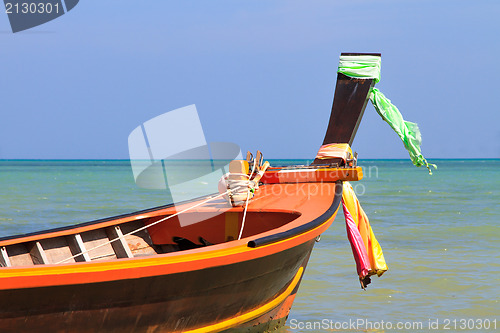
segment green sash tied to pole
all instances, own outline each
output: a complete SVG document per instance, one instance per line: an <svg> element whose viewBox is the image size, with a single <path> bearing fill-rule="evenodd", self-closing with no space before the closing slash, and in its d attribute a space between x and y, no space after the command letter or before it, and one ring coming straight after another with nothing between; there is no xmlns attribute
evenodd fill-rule
<svg viewBox="0 0 500 333"><path fill-rule="evenodd" d="M438 167L433 164L429 164L421 152L421 135L417 124L411 122L405 121L397 107L376 88L372 88L370 92L370 99L376 110L383 120L387 122L399 136L403 142L405 147L409 153L411 160L415 166L426 166L430 174L433 174L429 166ZM350 77L364 79L374 79L376 83L380 81L381 58L378 56L365 55L361 56L340 56L338 72Z"/></svg>

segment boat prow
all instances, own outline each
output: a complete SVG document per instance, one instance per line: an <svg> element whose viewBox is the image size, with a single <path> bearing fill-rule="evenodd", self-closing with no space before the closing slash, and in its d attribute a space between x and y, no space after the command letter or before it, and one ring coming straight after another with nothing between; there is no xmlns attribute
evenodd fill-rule
<svg viewBox="0 0 500 333"><path fill-rule="evenodd" d="M342 182L362 179L362 173L353 154L346 151L345 155L317 160L310 166L268 167L259 161L255 175L247 174L248 182L253 182L252 199L246 187L243 198L237 200L229 183L226 192L189 201L43 232L0 238L0 326L4 332L42 331L101 332L208 332L231 331L260 332L269 331L284 325L296 294L316 239L331 225L338 211L342 197ZM323 145L351 143L366 105L370 82L343 77L339 75L330 121ZM228 180L241 185L241 173L234 173Z"/></svg>

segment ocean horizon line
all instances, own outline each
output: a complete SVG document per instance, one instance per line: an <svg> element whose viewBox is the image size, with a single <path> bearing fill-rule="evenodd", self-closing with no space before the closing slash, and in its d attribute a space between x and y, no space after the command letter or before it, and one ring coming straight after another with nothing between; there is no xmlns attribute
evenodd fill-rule
<svg viewBox="0 0 500 333"><path fill-rule="evenodd" d="M54 161L62 162L67 161L69 162L74 161L120 161L124 162L126 161L130 161L130 159L116 159L114 158L108 159L74 158L59 158L49 159L29 158L25 158L13 159L7 158L5 159L0 159L0 162L19 161L19 162L26 161L45 161L49 162ZM500 160L500 157L497 158L483 157L479 158L427 158L428 161L451 161L486 160ZM361 158L357 161L410 161L410 158ZM313 162L314 158L269 158L265 160L276 161L286 161L305 160L309 160ZM196 159L178 159L181 160L198 160Z"/></svg>

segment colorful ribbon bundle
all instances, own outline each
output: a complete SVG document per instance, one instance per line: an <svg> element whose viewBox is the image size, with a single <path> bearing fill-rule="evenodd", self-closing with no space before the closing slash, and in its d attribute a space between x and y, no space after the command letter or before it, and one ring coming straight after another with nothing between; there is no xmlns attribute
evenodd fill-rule
<svg viewBox="0 0 500 333"><path fill-rule="evenodd" d="M343 187L342 202L346 225L347 233L356 263L358 276L363 290L371 281L370 276L373 275L381 276L388 268L384 258L382 250L373 232L368 219L358 200L352 187L349 182L344 182Z"/></svg>

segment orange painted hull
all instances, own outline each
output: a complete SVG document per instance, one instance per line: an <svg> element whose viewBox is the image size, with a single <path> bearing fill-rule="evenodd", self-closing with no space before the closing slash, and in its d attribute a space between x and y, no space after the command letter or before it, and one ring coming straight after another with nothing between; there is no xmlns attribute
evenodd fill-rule
<svg viewBox="0 0 500 333"><path fill-rule="evenodd" d="M176 332L197 331L201 332L234 331L251 328L262 331L284 325L316 238L330 226L338 210L341 193L341 182L318 183L273 184L261 186L248 208L248 218L241 240L223 241L228 232L227 222L232 213L237 218L244 208L234 207L218 217L184 227L172 219L166 225L160 224L148 227L153 243L166 242L174 234L189 238L199 234L214 242L214 245L183 251L121 259L0 268L0 325L2 332L43 331L94 331L139 332L143 331ZM68 228L30 235L0 239L0 246L9 247L21 242L27 243L63 237L76 232L83 234L97 229L139 220L148 225L158 219L196 203L191 202L177 207L168 206ZM221 209L226 203L221 200L196 210L196 214L207 214Z"/></svg>

